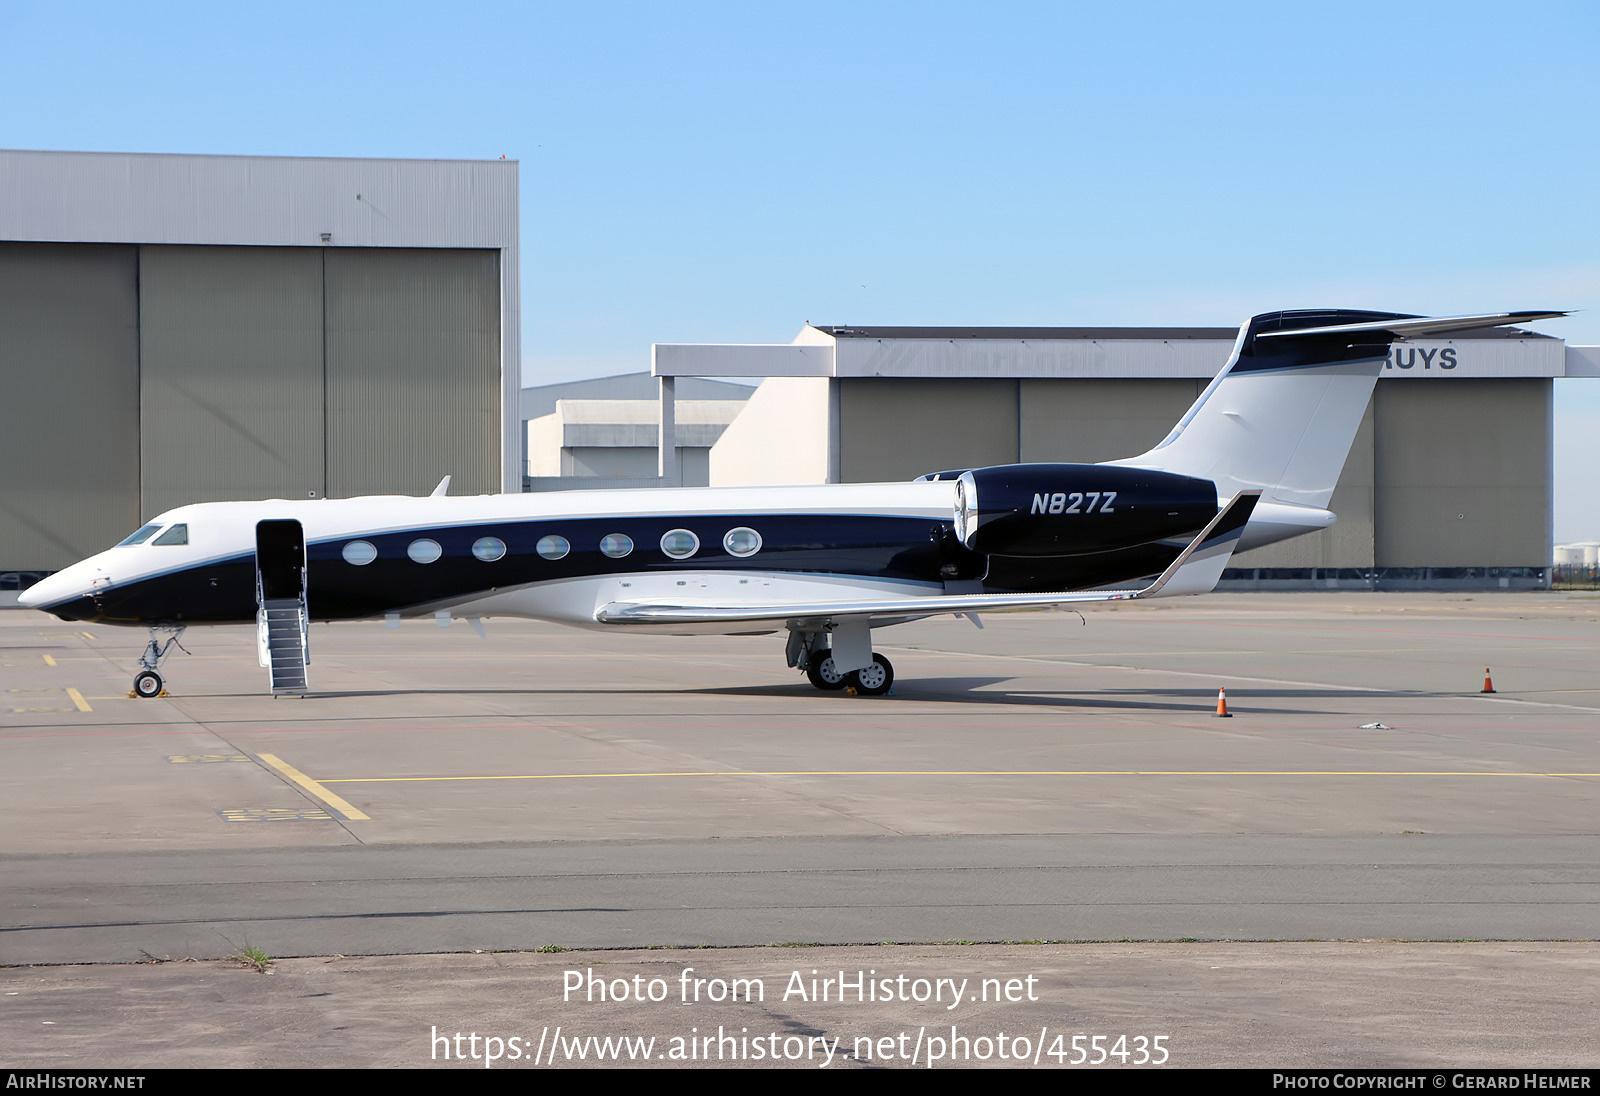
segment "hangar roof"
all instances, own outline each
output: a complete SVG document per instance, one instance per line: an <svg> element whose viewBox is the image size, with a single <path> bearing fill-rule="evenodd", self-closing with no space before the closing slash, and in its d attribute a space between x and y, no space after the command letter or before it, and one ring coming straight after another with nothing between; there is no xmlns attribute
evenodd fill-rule
<svg viewBox="0 0 1600 1096"><path fill-rule="evenodd" d="M865 378L1212 378L1225 363L1238 331L1231 327L930 327L808 324L790 344L654 344L652 366L654 376ZM1568 348L1562 339L1516 328L1453 332L1448 338L1396 342L1385 377L1555 377L1600 375L1600 359L1588 348Z"/></svg>
<svg viewBox="0 0 1600 1096"><path fill-rule="evenodd" d="M424 160L22 150L0 149L0 241L283 246L498 248L508 265L507 288L515 297L519 165L515 161Z"/></svg>

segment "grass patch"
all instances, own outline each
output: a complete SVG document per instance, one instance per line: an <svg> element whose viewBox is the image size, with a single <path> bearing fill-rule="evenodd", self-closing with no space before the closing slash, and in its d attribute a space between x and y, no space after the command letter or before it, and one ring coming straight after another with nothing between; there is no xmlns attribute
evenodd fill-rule
<svg viewBox="0 0 1600 1096"><path fill-rule="evenodd" d="M271 969L273 960L265 951L258 947L247 943L240 951L226 958L263 973Z"/></svg>

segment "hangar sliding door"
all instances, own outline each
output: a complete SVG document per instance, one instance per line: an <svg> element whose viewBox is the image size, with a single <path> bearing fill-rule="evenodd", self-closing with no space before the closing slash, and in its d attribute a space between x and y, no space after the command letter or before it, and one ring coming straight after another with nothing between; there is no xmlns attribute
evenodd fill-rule
<svg viewBox="0 0 1600 1096"><path fill-rule="evenodd" d="M1379 568L1444 567L1548 567L1551 550L1551 499L1550 494L1552 381L1547 378L1401 379L1380 381L1376 395L1376 563Z"/></svg>
<svg viewBox="0 0 1600 1096"><path fill-rule="evenodd" d="M445 474L453 476L452 493L493 493L500 489L500 324L498 252L485 250L326 248L326 338L329 493L336 497L354 493L427 494Z"/></svg>
<svg viewBox="0 0 1600 1096"><path fill-rule="evenodd" d="M61 244L0 242L0 378L5 388L0 403L0 457L9 473L0 495L0 570L56 570L115 543L139 525L138 362L135 247L124 245Z"/></svg>
<svg viewBox="0 0 1600 1096"><path fill-rule="evenodd" d="M1022 462L1094 463L1137 455L1157 445L1192 404L1207 382L1193 379L1051 378L1020 380L1020 458Z"/></svg>
<svg viewBox="0 0 1600 1096"><path fill-rule="evenodd" d="M140 314L143 517L187 503L239 499L322 497L324 489L324 450L321 248L151 246L140 248Z"/></svg>
<svg viewBox="0 0 1600 1096"><path fill-rule="evenodd" d="M873 378L839 379L840 473L841 482L875 482L906 480L935 471L1013 463L1018 460L1018 383L1015 379Z"/></svg>

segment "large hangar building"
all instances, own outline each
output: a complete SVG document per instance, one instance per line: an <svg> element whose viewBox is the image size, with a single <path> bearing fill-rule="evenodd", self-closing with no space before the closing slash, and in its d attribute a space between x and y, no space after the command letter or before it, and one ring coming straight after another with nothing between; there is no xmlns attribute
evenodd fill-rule
<svg viewBox="0 0 1600 1096"><path fill-rule="evenodd" d="M851 482L906 479L934 471L1019 462L1093 462L1134 455L1157 445L1227 359L1237 333L1235 328L922 328L807 326L791 344L727 346L658 343L653 352L657 376L769 377L711 450L711 484ZM1548 585L1552 550L1552 399L1554 378L1600 375L1600 347L1567 347L1563 340L1529 331L1489 329L1445 339L1395 345L1329 505L1340 520L1326 531L1240 555L1224 579L1233 588L1307 587L1388 588L1448 587L1533 588Z"/></svg>
<svg viewBox="0 0 1600 1096"><path fill-rule="evenodd" d="M380 493L425 494L447 473L458 493L521 489L517 163L513 161L441 161L0 151L0 446L9 484L0 496L0 571L12 586L108 547L158 512L183 503L228 499L333 497Z"/></svg>

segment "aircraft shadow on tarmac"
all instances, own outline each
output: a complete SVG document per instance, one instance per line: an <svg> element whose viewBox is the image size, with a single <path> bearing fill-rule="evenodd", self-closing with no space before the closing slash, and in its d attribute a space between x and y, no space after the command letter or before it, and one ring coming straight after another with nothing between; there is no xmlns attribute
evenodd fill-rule
<svg viewBox="0 0 1600 1096"><path fill-rule="evenodd" d="M855 697L843 692L820 694L804 682L706 688L575 688L553 687L495 688L429 688L338 690L308 693L304 700L329 700L416 696L705 696L833 699L861 704L902 702L996 704L1083 709L1154 710L1214 714L1218 694L1210 689L1088 689L1078 692L992 689L1013 679L993 676L898 680L885 698ZM1291 715L1319 714L1324 707L1264 706L1263 701L1350 699L1355 694L1343 689L1255 687L1229 695L1230 706L1252 714ZM1427 695L1413 691L1362 691L1363 700L1417 699ZM204 694L205 698L246 700L258 693Z"/></svg>
<svg viewBox="0 0 1600 1096"><path fill-rule="evenodd" d="M1014 679L1003 677L944 677L924 681L902 678L897 680L886 701L1024 705L1033 707L1108 708L1123 710L1161 710L1214 714L1218 695L1212 689L1086 689L1080 692L992 689ZM1324 708L1262 706L1264 701L1282 701L1298 698L1321 700L1352 697L1350 690L1303 688L1253 688L1230 695L1230 706L1237 705L1252 713L1286 715L1316 714ZM685 690L710 695L737 696L794 696L798 686L767 685ZM1415 698L1418 694L1406 692L1361 692L1366 699ZM856 698L837 693L828 695L866 703L876 698Z"/></svg>

